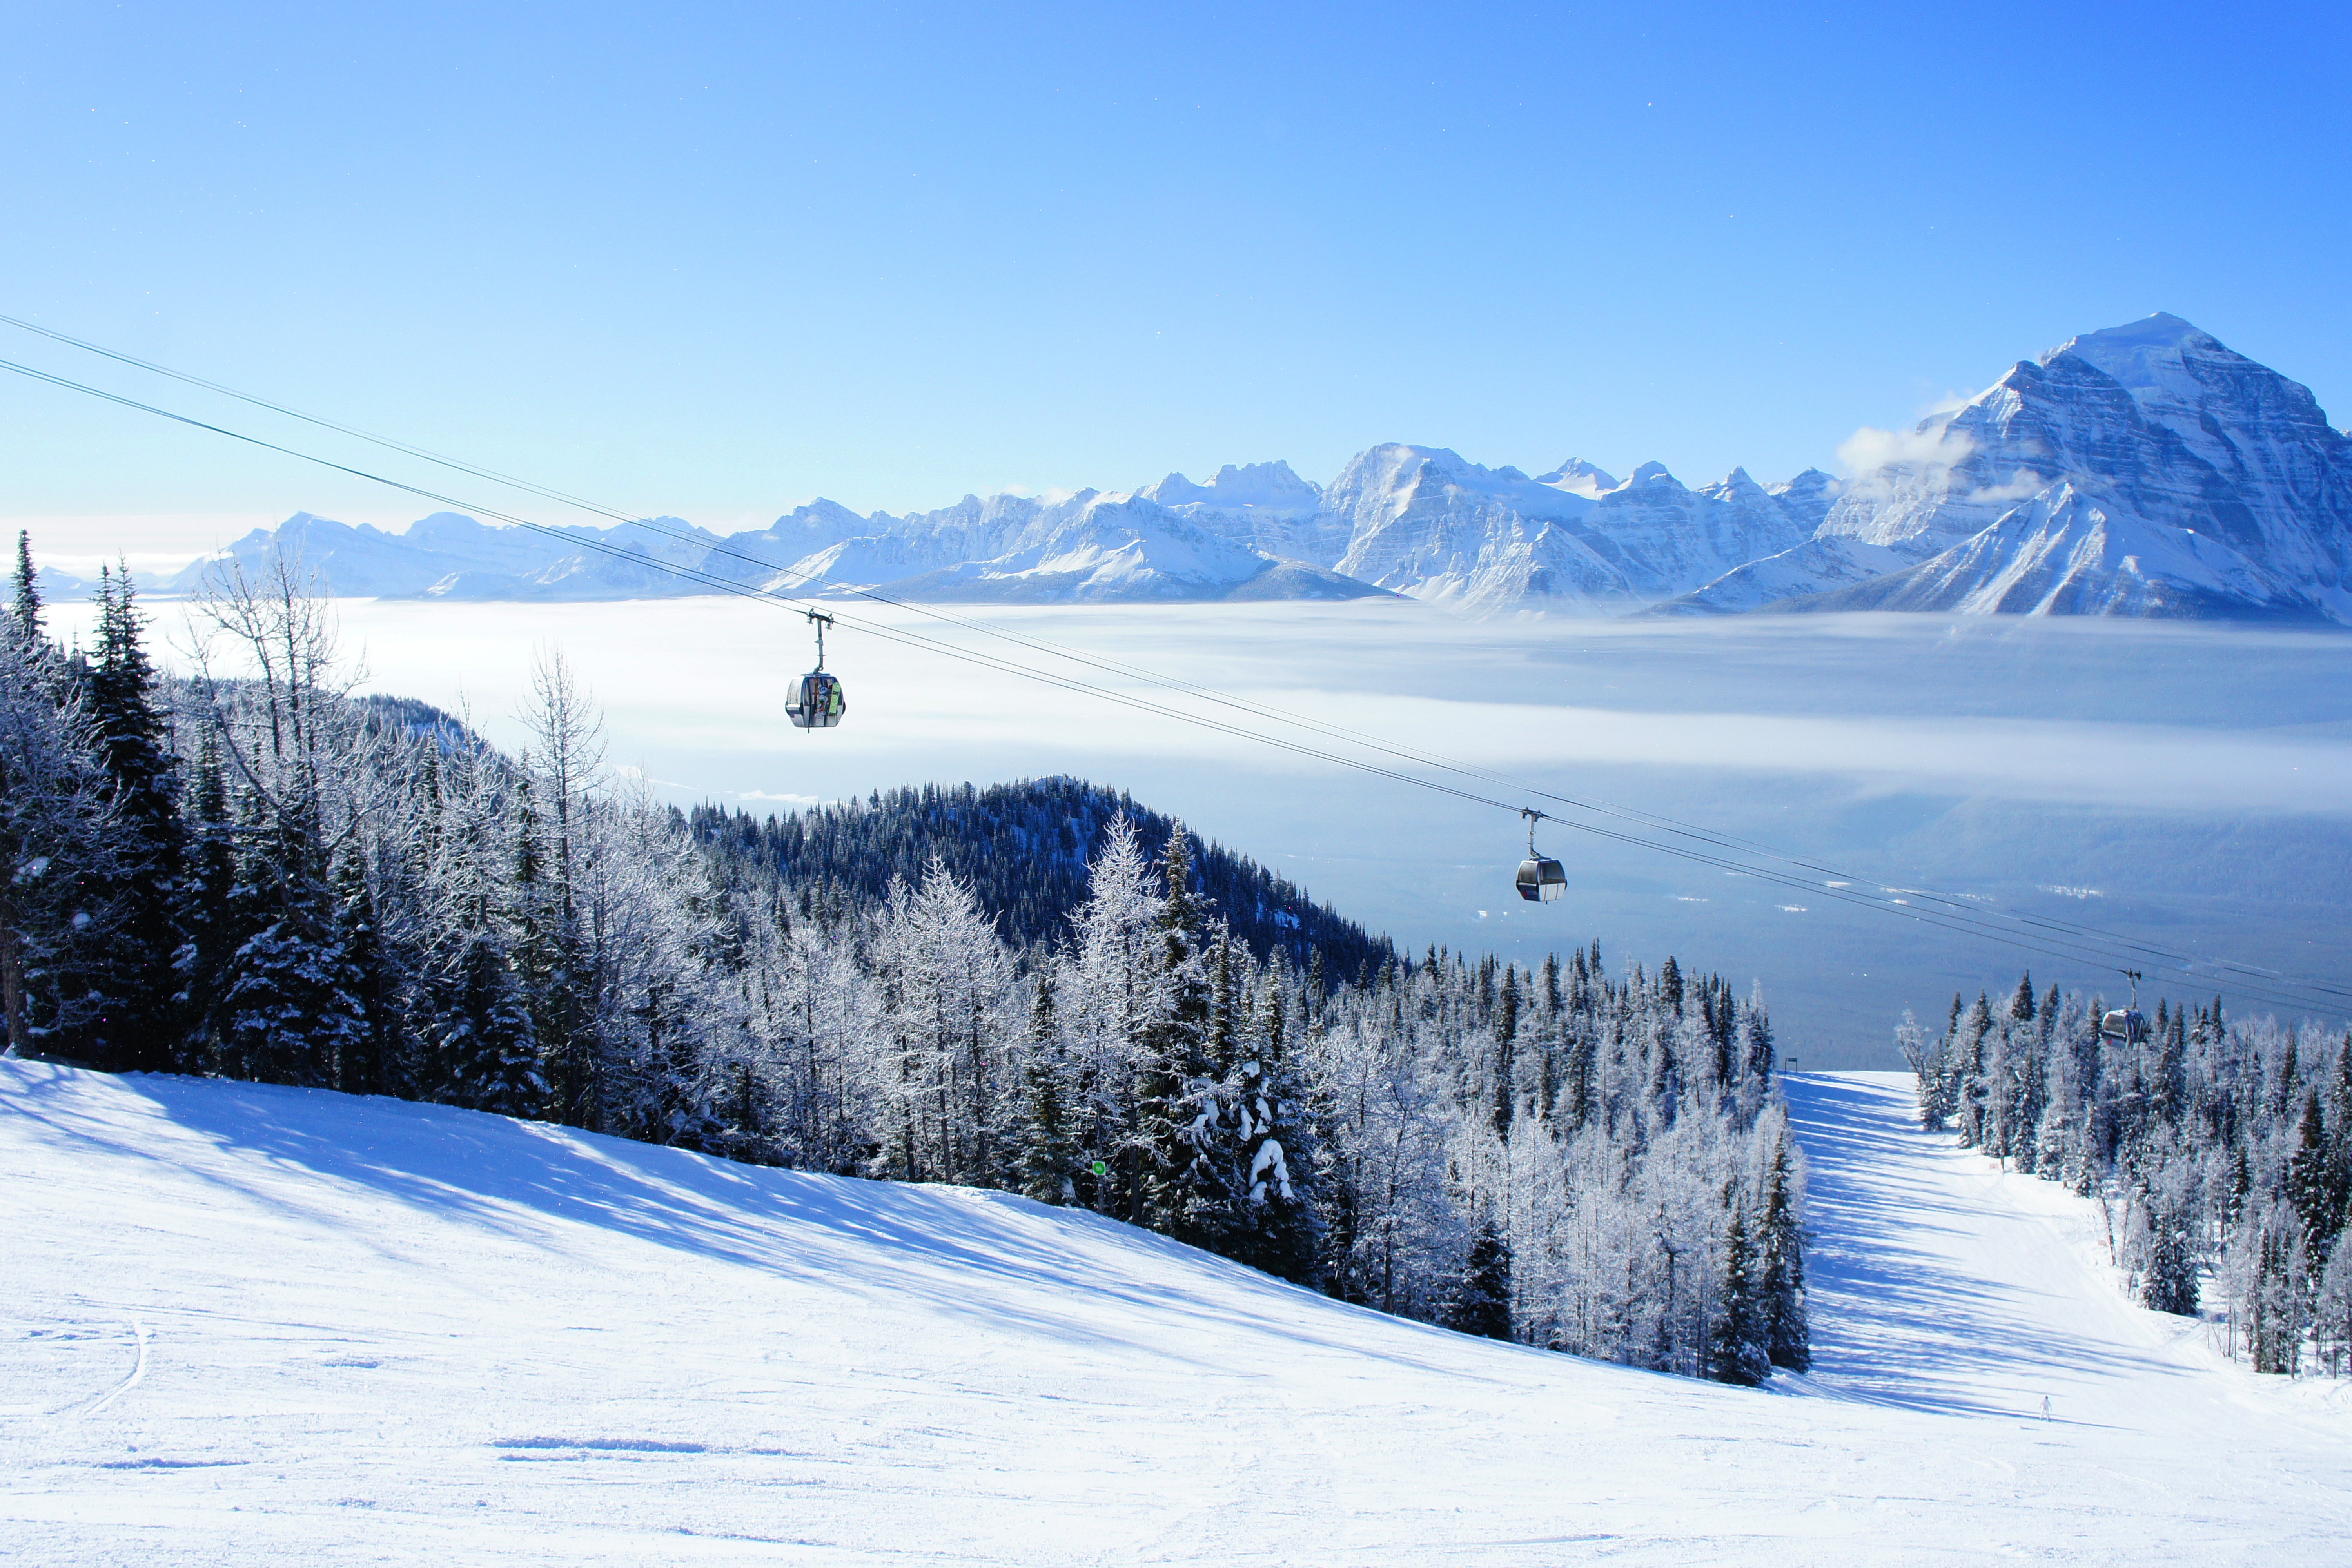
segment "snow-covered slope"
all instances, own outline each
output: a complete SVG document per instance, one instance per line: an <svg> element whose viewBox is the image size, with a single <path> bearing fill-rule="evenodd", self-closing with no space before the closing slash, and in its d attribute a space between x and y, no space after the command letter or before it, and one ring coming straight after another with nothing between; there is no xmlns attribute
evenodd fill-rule
<svg viewBox="0 0 2352 1568"><path fill-rule="evenodd" d="M1710 582L1679 606L1728 612L1793 598L1801 608L1930 608L2010 613L2352 620L2352 440L2331 427L2307 389L2232 351L2179 317L2163 315L2075 339L2011 370L1964 406L1928 417L1849 486L1826 515L1816 540ZM1856 543L1885 553L1883 580L1857 577L1874 559Z"/></svg>
<svg viewBox="0 0 2352 1568"><path fill-rule="evenodd" d="M1148 1562L1879 1564L2013 1556L2074 1563L2336 1563L2352 1526L2352 1424L2334 1388L2267 1383L2216 1362L2193 1332L2128 1305L2084 1252L2090 1206L1910 1131L1899 1086L1865 1076L1796 1085L1795 1112L1812 1161L1817 1373L1740 1392L1460 1337L1341 1305L1123 1226L998 1194L798 1175L446 1109L212 1080L126 1079L0 1060L0 1196L11 1218L0 1266L0 1550L15 1560L81 1563L887 1562L1045 1564Z"/></svg>

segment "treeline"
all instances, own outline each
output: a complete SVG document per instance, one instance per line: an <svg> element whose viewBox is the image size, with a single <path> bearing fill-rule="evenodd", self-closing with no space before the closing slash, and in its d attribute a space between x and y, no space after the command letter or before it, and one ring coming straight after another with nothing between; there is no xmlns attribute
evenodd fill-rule
<svg viewBox="0 0 2352 1568"><path fill-rule="evenodd" d="M1013 945L1024 948L1056 940L1087 891L1090 852L1111 820L1125 816L1134 826L1139 849L1154 859L1162 854L1176 825L1123 793L1064 776L989 786L926 784L795 813L761 816L712 805L697 806L688 816L698 840L734 856L765 858L792 888L840 889L860 901L879 901L892 881L919 882L935 858L971 889ZM1318 952L1330 974L1360 983L1393 953L1391 946L1276 875L1219 846L1195 843L1195 889L1258 959L1279 952L1300 967Z"/></svg>
<svg viewBox="0 0 2352 1568"><path fill-rule="evenodd" d="M1597 946L1533 970L1437 951L1407 959L1237 858L1201 853L1179 824L1153 833L1123 798L1072 783L901 795L771 826L709 811L689 819L605 777L598 719L557 657L540 663L514 757L422 704L349 695L327 612L286 562L257 580L229 569L196 611L200 646L188 678L165 680L149 663L129 581L103 576L94 647L68 655L48 641L22 542L14 614L0 617L0 943L12 1049L110 1069L194 1073L436 1100L798 1169L1008 1188L1138 1223L1354 1301L1500 1338L1742 1384L1806 1363L1801 1162L1774 1095L1771 1029L1760 1001L1666 963L1608 976ZM980 887L1022 888L1034 927L1024 941L982 899ZM951 818L983 829L959 875ZM860 837L896 874L879 877L853 852Z"/></svg>
<svg viewBox="0 0 2352 1568"><path fill-rule="evenodd" d="M2179 1006L2159 999L2142 1041L2105 1037L2099 1026L2109 1001L2053 985L2038 997L2028 974L2003 1005L1956 996L1945 1031L1932 1039L1907 1014L1896 1042L1916 1072L1924 1126L1956 1128L1960 1142L2101 1201L2113 1258L2146 1305L2164 1312L2216 1317L2223 1349L2265 1373L2352 1369L2352 1037L2225 1016L2221 1000Z"/></svg>

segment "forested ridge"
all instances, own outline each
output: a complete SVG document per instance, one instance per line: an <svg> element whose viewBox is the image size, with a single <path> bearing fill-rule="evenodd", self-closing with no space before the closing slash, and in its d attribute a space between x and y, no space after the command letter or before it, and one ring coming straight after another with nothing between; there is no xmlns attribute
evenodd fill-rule
<svg viewBox="0 0 2352 1568"><path fill-rule="evenodd" d="M1956 1131L1958 1142L2097 1200L2105 1217L2110 1253L2146 1305L2168 1313L2211 1318L2218 1347L2264 1373L2352 1372L2352 1035L2226 1016L2221 1004L2158 1002L2144 1041L2102 1036L2102 1013L2122 1004L2052 985L2038 996L2029 973L2003 1003L1955 996L1945 1029L1933 1037L1906 1015L1896 1045L1915 1069L1924 1126Z"/></svg>
<svg viewBox="0 0 2352 1568"><path fill-rule="evenodd" d="M193 669L169 679L152 667L129 579L102 579L95 647L66 653L47 637L27 547L20 541L16 601L0 623L0 951L9 1049L107 1069L202 1074L439 1101L758 1162L854 1176L1013 1188L1048 1204L1084 1205L1354 1301L1498 1338L1740 1384L1807 1364L1801 1158L1775 1093L1772 1032L1760 997L1665 962L1607 971L1598 943L1530 968L1438 950L1403 955L1286 884L1113 793L1071 780L905 791L774 821L668 808L604 770L600 720L557 655L541 658L512 757L423 703L351 695L328 607L283 559L253 576L229 565L197 607Z"/></svg>
<svg viewBox="0 0 2352 1568"><path fill-rule="evenodd" d="M713 805L696 806L688 816L698 840L730 857L764 858L790 888L840 889L864 902L881 900L892 880L919 882L936 856L950 874L970 885L1011 942L1023 948L1055 940L1086 896L1090 853L1111 820L1122 815L1133 822L1139 849L1150 858L1162 855L1176 824L1119 792L1066 777L1004 784L908 787L798 813L758 816ZM1361 981L1392 953L1391 946L1248 858L1212 843L1195 843L1193 888L1257 959L1278 953L1302 967L1318 952L1330 974Z"/></svg>

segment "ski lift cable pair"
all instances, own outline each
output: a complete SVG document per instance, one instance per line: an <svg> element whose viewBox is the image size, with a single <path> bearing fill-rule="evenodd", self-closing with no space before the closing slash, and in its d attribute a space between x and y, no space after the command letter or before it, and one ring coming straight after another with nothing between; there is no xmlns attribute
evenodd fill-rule
<svg viewBox="0 0 2352 1568"><path fill-rule="evenodd" d="M2239 963L2170 952L2117 931L1921 889L1895 888L1751 840L1653 813L1561 795L1512 775L1398 744L1370 734L1024 634L761 560L712 537L626 514L592 500L324 418L19 318L0 314L1 322L120 363L205 389L273 413L467 474L511 487L734 560L778 577L787 576L989 636L1103 672L1124 676L1278 722L1293 724L1423 767L1508 787L1584 812L1634 823L1736 853L1758 854L1834 881L1876 885L1884 895L1861 893L1861 900L1908 908L1898 895L1927 900L1969 925L1980 924L1988 915L2062 939L2104 946L2191 970L2199 966L2245 981L2301 985L2349 1001L2352 992ZM1807 885L1806 891L1827 893L1837 890ZM582 542L581 536L562 532L566 542Z"/></svg>
<svg viewBox="0 0 2352 1568"><path fill-rule="evenodd" d="M2197 962L2089 929L1992 910L2048 933L2046 943L2025 940L1980 918L1980 911L1939 895L1922 895L1947 908L1931 910L1801 879L1576 820L1551 816L1570 828L1805 892L2047 956L2112 968L2117 963L2109 942L2176 961L2156 966L2188 980L2208 980L2188 965ZM355 468L12 362L0 361L2 369L511 524L719 591L803 610L808 607L786 595L613 546L609 542ZM1523 816L1528 807L1064 677L856 616L850 624L887 641L938 654L1462 799ZM1434 769L1514 784L1506 775L1388 744L1372 737L1125 666L861 590L847 589L859 596L978 631L1108 672L1124 673L1263 717L1276 718ZM109 357L450 468L520 488L706 548L714 544L708 537L666 530L572 496L317 418L0 315L5 321ZM2241 974L2240 990L2286 1005L2313 1006L2308 992L2344 996L2336 987L2205 960L2207 966ZM1654 817L1651 824L1725 848L1737 848L1739 840ZM1538 795L1587 811L1636 820L1650 816L1535 790ZM824 581L722 548L716 551L779 574ZM1760 847L1769 857L1816 870L1828 870Z"/></svg>

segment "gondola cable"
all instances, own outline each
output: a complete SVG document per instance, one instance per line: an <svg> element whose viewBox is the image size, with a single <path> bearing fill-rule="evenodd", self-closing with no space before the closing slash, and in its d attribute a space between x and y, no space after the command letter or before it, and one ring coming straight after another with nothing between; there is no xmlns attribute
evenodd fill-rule
<svg viewBox="0 0 2352 1568"><path fill-rule="evenodd" d="M1340 726L1009 630L761 560L694 531L666 528L656 521L623 513L602 503L319 416L12 316L0 315L0 321L79 350L463 473L506 485L751 565L773 576L787 576L1000 639L1097 670L1120 675L1318 733L1432 769L1496 784L1588 813L1630 822L1737 853L1759 855L1822 876L1825 887L1807 891L1831 892L1830 883L1871 883L1887 896L1858 895L1869 901L1904 905L1908 898L1925 899L1969 925L1981 924L1985 914L2056 937L2112 946L2190 971L2199 966L2242 980L2297 984L2349 1001L2351 991L2230 962L2174 952L2125 933L1926 889L1899 888L1779 850L1770 846L1635 808L1566 796L1508 774L1448 759ZM580 536L528 523L577 544ZM625 558L659 565L625 551Z"/></svg>
<svg viewBox="0 0 2352 1568"><path fill-rule="evenodd" d="M235 440L562 540L569 544L722 592L811 612L808 606L773 590L757 588L698 570L662 562L634 551L297 449L10 361L0 361L0 367L41 382ZM862 617L849 617L850 624L881 639L1063 689L1489 807L1527 816L1530 808L1471 791L1020 664ZM1775 871L1572 819L1550 817L1581 832L1858 907L1897 915L1927 926L2062 960L2113 967L2113 958L2093 943L2055 932L2048 943L2032 942L1993 927L1962 910L1932 910L1879 900L1848 889L1826 888ZM2261 984L2240 983L2238 990L2284 1005L2321 1006L2286 988L2341 995L2332 985L2264 979ZM2156 966L2188 980L2207 979L2183 964ZM1465 774L1477 771L1438 761L1425 763ZM916 608L871 594L863 595L899 608ZM1366 743L1399 755L1406 754L1375 742Z"/></svg>

